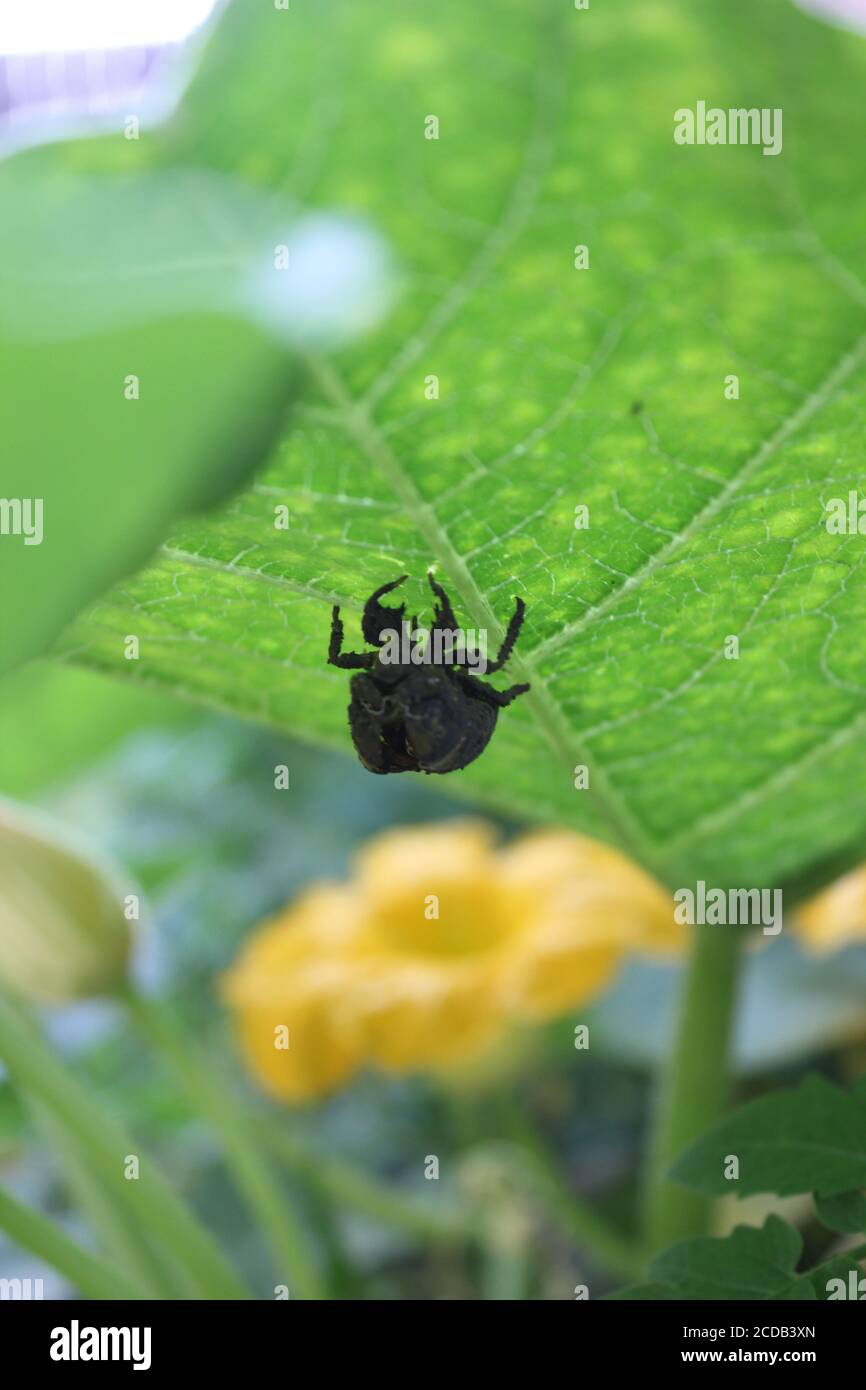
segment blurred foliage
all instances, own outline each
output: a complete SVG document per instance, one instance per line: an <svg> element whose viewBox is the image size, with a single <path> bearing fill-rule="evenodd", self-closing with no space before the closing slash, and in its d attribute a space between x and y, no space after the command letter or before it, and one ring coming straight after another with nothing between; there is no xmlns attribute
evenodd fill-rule
<svg viewBox="0 0 866 1390"><path fill-rule="evenodd" d="M395 779L371 799L367 775L352 761L294 746L256 729L210 717L190 722L183 711L96 677L55 673L37 700L20 677L0 689L8 721L14 719L21 743L43 730L52 699L63 713L74 743L91 747L92 764L70 777L59 731L55 730L55 765L30 795L128 866L145 887L151 919L144 930L137 971L169 993L190 1027L215 1060L233 1049L212 990L215 975L233 956L247 929L318 875L343 875L354 846L387 825L417 823L458 809L426 787ZM399 1188L429 1197L434 1189L460 1191L463 1155L482 1152L495 1141L514 1143L514 1119L497 1095L504 1077L526 1089L543 1126L576 1157L572 1179L587 1190L607 1190L623 1221L631 1205L629 1165L643 1088L636 1079L584 1058L576 1080L571 1026L558 1025L496 1058L492 1072L456 1076L444 1089L423 1080L392 1081L370 1074L326 1105L295 1118L278 1115L280 1129L301 1124L330 1152L344 1153ZM93 1004L68 1009L52 1017L51 1035L109 1100L114 1113L169 1151L168 1166L177 1182L194 1190L196 1203L262 1280L261 1252L240 1212L207 1136L189 1121L188 1112L112 1005ZM406 1296L442 1277L470 1297L476 1273L437 1256L428 1269L411 1241L351 1212L330 1212L353 1260L377 1273L365 1292L370 1297ZM23 1116L8 1090L1 1091L8 1158L25 1133ZM536 1217L557 1254L553 1266L569 1267L574 1257L546 1218ZM423 1178L424 1157L431 1152L443 1158L442 1182L428 1185ZM291 793L273 790L273 764L287 761L291 769ZM311 1214L322 1206L312 1187L307 1195ZM0 790L6 790L5 757L0 760ZM17 756L10 760L11 777L19 777ZM110 692L111 722L101 698ZM101 756L95 752L100 725L103 736Z"/></svg>
<svg viewBox="0 0 866 1390"><path fill-rule="evenodd" d="M620 1291L615 1298L654 1300L742 1300L747 1291L749 1301L811 1301L828 1299L828 1280L841 1279L845 1285L857 1262L866 1255L866 1244L798 1274L797 1267L803 1252L803 1240L798 1231L773 1214L760 1229L740 1226L725 1238L696 1238L684 1241L654 1257L649 1266L650 1283Z"/></svg>
<svg viewBox="0 0 866 1390"><path fill-rule="evenodd" d="M169 996L219 1072L235 1052L213 983L251 927L318 877L343 877L355 847L388 825L420 823L463 811L428 784L406 779L372 781L353 760L287 743L280 736L230 720L194 714L164 697L98 676L53 669L7 679L0 687L4 726L16 736L0 742L0 792L22 788L22 755L46 743L32 763L28 796L126 865L145 888L149 909L136 968L140 978ZM370 1072L324 1105L292 1114L250 1098L286 1142L299 1133L436 1209L473 1191L479 1162L506 1175L530 1224L533 1254L520 1277L520 1288L539 1297L568 1297L575 1282L586 1276L601 1293L611 1278L585 1253L566 1216L551 1219L545 1179L528 1162L531 1146L526 1119L540 1133L568 1190L586 1196L624 1232L633 1227L638 1198L636 1161L642 1141L649 1090L648 1063L662 1052L670 1025L674 971L634 961L597 1010L519 1034L483 1066L458 1071L443 1085L419 1077L393 1081ZM167 1168L240 1260L259 1289L267 1278L264 1256L206 1133L113 1005L92 1004L61 1011L51 1022L52 1036L120 1117L165 1154ZM490 1275L472 1254L386 1227L345 1204L323 1199L312 1175L299 1181L307 1221L329 1231L329 1261L339 1288L369 1297L475 1297ZM28 1130L26 1117L7 1087L0 1090L0 1123L7 1171ZM48 1167L28 1159L26 1190L62 1213L66 1204ZM783 1051L791 1060L827 1039L810 1034L808 1012L798 1041L792 1033ZM591 1051L574 1052L573 1024L590 1020ZM771 1034L759 1076L763 1084L779 1075ZM272 771L278 762L290 765L291 790L275 791ZM424 1159L431 1153L441 1157L441 1182L424 1181ZM750 989L768 951L749 963ZM506 837L519 827L503 821Z"/></svg>

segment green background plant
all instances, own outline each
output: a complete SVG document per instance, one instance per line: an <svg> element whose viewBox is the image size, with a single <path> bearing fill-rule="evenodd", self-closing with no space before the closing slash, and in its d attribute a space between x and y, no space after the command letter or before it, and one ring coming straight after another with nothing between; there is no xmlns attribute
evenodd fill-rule
<svg viewBox="0 0 866 1390"><path fill-rule="evenodd" d="M796 1088L781 1089L754 1100L718 1122L677 1159L670 1174L678 1184L705 1193L733 1193L742 1198L758 1192L784 1196L807 1191L814 1193L817 1217L824 1226L847 1235L866 1233L866 1092L862 1080L848 1092L817 1075L810 1075ZM800 1232L776 1215L770 1215L760 1229L738 1226L725 1240L703 1237L681 1240L649 1261L647 1284L629 1286L613 1297L631 1299L828 1299L832 1290L829 1281L841 1279L850 1297L850 1274L859 1286L866 1244L848 1241L847 1246L804 1271L798 1270L804 1243Z"/></svg>

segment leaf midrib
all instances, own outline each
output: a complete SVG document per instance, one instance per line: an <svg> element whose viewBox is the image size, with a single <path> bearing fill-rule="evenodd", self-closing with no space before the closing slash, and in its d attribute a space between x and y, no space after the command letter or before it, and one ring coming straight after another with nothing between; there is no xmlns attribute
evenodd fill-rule
<svg viewBox="0 0 866 1390"><path fill-rule="evenodd" d="M322 358L310 359L310 364L319 382L343 418L345 429L385 477L429 544L431 551L460 592L461 600L477 625L486 627L501 642L504 629L435 514L362 405L350 396L334 367ZM556 702L530 662L515 652L508 661L515 675L533 678L525 701L535 714L536 721L566 774L577 762L590 768L588 793L598 804L604 822L617 842L647 863L655 864L658 852L645 835L642 826L610 786L602 769L593 767Z"/></svg>

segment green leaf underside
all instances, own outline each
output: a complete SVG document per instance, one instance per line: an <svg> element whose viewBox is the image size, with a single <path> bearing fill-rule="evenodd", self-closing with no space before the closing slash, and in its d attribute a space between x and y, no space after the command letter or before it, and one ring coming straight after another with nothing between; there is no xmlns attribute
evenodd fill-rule
<svg viewBox="0 0 866 1390"><path fill-rule="evenodd" d="M691 1146L673 1166L671 1176L685 1186L709 1194L735 1193L739 1196L770 1192L783 1196L812 1191L827 1199L866 1186L866 1095L861 1087L846 1093L819 1076L809 1076L798 1087L769 1094L744 1105ZM740 1160L737 1180L724 1176L730 1154ZM847 1205L848 1217L854 1208Z"/></svg>
<svg viewBox="0 0 866 1390"><path fill-rule="evenodd" d="M859 1262L866 1251L862 1246L799 1274L796 1267L803 1248L800 1234L779 1216L771 1215L761 1228L738 1227L725 1238L699 1237L679 1242L650 1261L648 1283L628 1287L611 1296L618 1300L758 1300L814 1301L828 1299L827 1281L836 1277L845 1281L852 1269L860 1276Z"/></svg>
<svg viewBox="0 0 866 1390"><path fill-rule="evenodd" d="M854 152L864 144L866 44L805 17L784 0L676 0L575 10L565 3L507 0L495 10L445 0L428 13L388 0L325 4L296 0L289 11L233 12L190 97L186 119L200 159L318 207L361 211L390 241L404 291L386 326L362 346L311 365L306 405L256 481L216 517L177 527L152 565L97 604L64 643L76 661L167 685L186 696L349 750L346 675L325 666L330 605L343 604L349 649L362 645L355 618L372 588L409 570L408 612L430 613L424 573L434 563L465 625L488 628L493 646L521 593L529 613L507 680L531 679L532 692L503 714L490 749L449 788L618 842L671 882L784 883L811 866L856 858L866 829L862 537L828 535L823 504L861 484L863 390L866 379L865 194ZM785 148L773 159L756 147L679 147L672 142L674 109L701 101L724 107L782 107ZM123 660L123 637L140 636L139 663ZM590 246L590 269L573 269L575 244ZM590 790L573 789L575 765L590 766ZM740 376L740 400L724 399L725 376ZM289 505L290 530L274 529L274 507ZM440 139L422 138L429 113L440 117ZM590 507L590 529L574 529L577 505ZM727 636L739 636L740 660L724 659ZM425 400L425 377L439 377L440 399Z"/></svg>

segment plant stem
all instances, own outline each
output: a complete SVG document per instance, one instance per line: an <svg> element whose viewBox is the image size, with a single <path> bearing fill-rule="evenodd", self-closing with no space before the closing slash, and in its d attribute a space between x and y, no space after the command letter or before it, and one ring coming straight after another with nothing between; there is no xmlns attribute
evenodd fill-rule
<svg viewBox="0 0 866 1390"><path fill-rule="evenodd" d="M655 1128L650 1142L646 1214L647 1246L652 1253L680 1239L707 1232L712 1200L665 1181L670 1165L688 1145L715 1122L726 1108L729 1086L729 1057L737 1002L742 939L738 930L716 925L697 925L682 991L676 1035L667 1070L661 1082Z"/></svg>
<svg viewBox="0 0 866 1390"><path fill-rule="evenodd" d="M529 1272L526 1248L519 1244L503 1247L489 1239L482 1249L482 1298L486 1301L507 1301L514 1302L525 1301L528 1297Z"/></svg>
<svg viewBox="0 0 866 1390"><path fill-rule="evenodd" d="M53 1116L117 1204L131 1211L142 1227L183 1270L195 1295L211 1299L242 1299L248 1297L247 1290L198 1219L162 1177L149 1157L142 1156L140 1177L132 1181L124 1177L125 1157L140 1152L130 1135L93 1098L40 1035L27 1013L0 991L0 1054L14 1082L29 1096L35 1097Z"/></svg>
<svg viewBox="0 0 866 1390"><path fill-rule="evenodd" d="M28 1099L28 1108L65 1180L71 1198L100 1242L106 1257L118 1268L126 1270L149 1298L172 1300L185 1297L181 1272L172 1267L165 1253L153 1248L142 1225L126 1207L119 1204L110 1189L106 1188L99 1174L93 1173L81 1150L47 1108L30 1095Z"/></svg>
<svg viewBox="0 0 866 1390"><path fill-rule="evenodd" d="M287 1167L304 1173L331 1198L352 1207L384 1225L403 1230L408 1234L438 1244L458 1244L478 1237L479 1224L476 1215L454 1203L447 1208L421 1200L359 1170L343 1159L327 1153L284 1125L267 1119L258 1121L257 1133Z"/></svg>
<svg viewBox="0 0 866 1390"><path fill-rule="evenodd" d="M220 1137L226 1162L273 1255L279 1279L287 1283L292 1295L307 1299L321 1299L327 1296L316 1264L308 1249L308 1236L294 1216L286 1198L250 1133L249 1120L232 1097L230 1090L217 1082L192 1040L181 1031L170 1011L157 1001L128 990L122 995L138 1028L168 1064L196 1113L206 1118Z"/></svg>
<svg viewBox="0 0 866 1390"><path fill-rule="evenodd" d="M537 1149L527 1155L530 1167L539 1184L541 1199L549 1214L561 1231L585 1250L611 1273L622 1278L632 1280L640 1276L644 1263L642 1250L618 1232L586 1202L569 1188L549 1155Z"/></svg>
<svg viewBox="0 0 866 1390"><path fill-rule="evenodd" d="M0 1189L0 1228L17 1244L36 1255L65 1277L77 1292L95 1300L140 1299L145 1296L142 1290L117 1269L110 1266L75 1242L54 1222L40 1213L19 1202L7 1191Z"/></svg>
<svg viewBox="0 0 866 1390"><path fill-rule="evenodd" d="M550 1217L563 1233L595 1258L613 1274L631 1281L641 1276L644 1263L643 1252L637 1245L615 1229L570 1187L562 1171L558 1160L526 1113L510 1101L503 1109L508 1133L520 1147L527 1172L536 1186L539 1199Z"/></svg>

